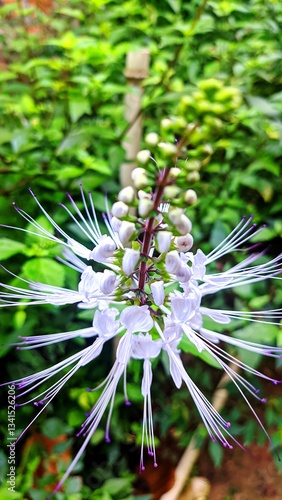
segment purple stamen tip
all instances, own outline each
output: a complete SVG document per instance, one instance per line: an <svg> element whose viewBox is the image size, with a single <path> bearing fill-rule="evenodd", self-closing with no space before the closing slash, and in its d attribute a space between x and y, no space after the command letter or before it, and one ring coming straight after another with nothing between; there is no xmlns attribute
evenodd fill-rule
<svg viewBox="0 0 282 500"><path fill-rule="evenodd" d="M125 403L126 406L131 406L132 403L131 402L127 400Z"/></svg>
<svg viewBox="0 0 282 500"><path fill-rule="evenodd" d="M148 451L148 455L151 456L153 456L154 455L152 451Z"/></svg>
<svg viewBox="0 0 282 500"><path fill-rule="evenodd" d="M266 403L267 399L265 398L261 398L261 402L264 403Z"/></svg>
<svg viewBox="0 0 282 500"><path fill-rule="evenodd" d="M87 392L92 392L92 389L88 387L86 389Z"/></svg>
<svg viewBox="0 0 282 500"><path fill-rule="evenodd" d="M106 443L110 443L111 441L111 440L107 435L105 438Z"/></svg>
<svg viewBox="0 0 282 500"><path fill-rule="evenodd" d="M145 466L143 464L140 468L140 471L144 471L145 470Z"/></svg>
<svg viewBox="0 0 282 500"><path fill-rule="evenodd" d="M158 465L155 461L154 466L156 469L158 466Z"/></svg>
<svg viewBox="0 0 282 500"><path fill-rule="evenodd" d="M228 429L231 425L231 423L230 422L226 422L226 426Z"/></svg>

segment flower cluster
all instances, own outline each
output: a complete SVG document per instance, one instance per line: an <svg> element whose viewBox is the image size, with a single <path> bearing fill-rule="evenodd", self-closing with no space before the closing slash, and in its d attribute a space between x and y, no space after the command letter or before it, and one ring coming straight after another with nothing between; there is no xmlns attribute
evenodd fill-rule
<svg viewBox="0 0 282 500"><path fill-rule="evenodd" d="M234 383L260 424L264 428L246 396L246 391L261 401L256 388L233 365L276 384L280 382L247 365L223 348L226 344L274 358L282 357L282 348L238 339L234 336L217 332L216 323L226 325L235 320L242 320L277 325L282 315L282 309L263 311L250 311L220 310L207 306L206 297L228 289L277 277L281 271L282 254L267 262L259 260L265 252L255 250L234 266L219 272L209 272L209 265L227 254L241 250L249 240L264 228L257 228L251 218L243 218L231 233L213 251L206 255L200 250L193 252L192 224L186 213L186 208L198 199L193 189L181 190L177 185L177 177L182 175L179 168L166 167L153 171L139 166L132 173L134 187L129 186L121 190L116 201L104 217L107 234L101 233L92 198L87 199L81 187L83 210L69 197L72 208L63 207L89 243L88 247L80 243L58 225L31 192L35 201L55 231L48 231L19 207L15 206L16 210L29 224L28 232L62 245L63 251L60 261L79 272L79 282L76 291L22 279L23 288L1 283L0 307L39 304L50 304L57 306L77 303L78 308L93 309L93 323L88 328L48 335L38 335L20 338L18 349L33 349L79 337L91 339L90 345L47 369L26 377L16 380L18 406L33 402L42 412L79 368L94 361L100 354L105 344L115 336L118 340L115 363L101 387L102 393L83 424L79 433L85 438L82 446L58 485L58 490L78 461L106 411L108 411L105 438L110 441L110 423L116 391L120 380L124 379L125 404L130 404L126 391L126 370L132 359L139 360L143 366L141 389L144 400L142 440L140 467L144 469L144 450L145 446L157 467L154 439L151 387L153 378L152 361L163 353L167 356L172 379L177 389L185 383L212 440L230 448L235 440L229 430L231 424L220 415L191 378L182 361L179 345L184 337L200 352L205 351L213 357ZM139 152L139 160L144 165L149 161L150 151ZM55 375L57 380L40 392L40 386ZM215 326L214 331L206 327L206 318L213 320ZM157 134L149 134L148 143L158 142ZM35 389L38 393L29 399L24 397ZM99 263L99 273L95 269L95 263ZM166 152L172 157L176 150ZM165 145L158 143L159 148L165 149Z"/></svg>

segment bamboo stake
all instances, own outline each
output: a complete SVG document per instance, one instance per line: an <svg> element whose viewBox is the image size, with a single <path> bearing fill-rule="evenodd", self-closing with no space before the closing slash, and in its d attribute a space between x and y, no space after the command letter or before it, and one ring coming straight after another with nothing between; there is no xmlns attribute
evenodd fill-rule
<svg viewBox="0 0 282 500"><path fill-rule="evenodd" d="M197 432L200 426L199 425L190 442L183 454L175 470L175 482L172 488L167 492L161 496L160 500L178 500L183 489L188 480L190 474L194 465L200 456L201 448L197 447ZM212 406L219 412L223 408L228 396L228 391L224 387L229 380L230 380L228 375L224 373L217 387L212 399ZM238 366L234 364L230 364L231 369L237 372L238 370Z"/></svg>
<svg viewBox="0 0 282 500"><path fill-rule="evenodd" d="M142 122L141 107L143 92L142 81L148 76L149 68L149 62L150 58L148 49L142 49L136 52L128 52L126 60L126 67L124 73L127 79L127 82L130 87L130 91L125 98L125 117L129 124L132 124L128 130L126 138L122 144L126 152L126 162L120 166L120 178L121 186L125 187L132 184L131 173L136 166L135 159L140 148L142 132Z"/></svg>

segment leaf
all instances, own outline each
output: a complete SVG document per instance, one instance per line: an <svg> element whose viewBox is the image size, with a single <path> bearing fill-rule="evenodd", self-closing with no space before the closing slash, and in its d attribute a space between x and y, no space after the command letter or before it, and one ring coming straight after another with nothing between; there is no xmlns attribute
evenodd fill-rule
<svg viewBox="0 0 282 500"><path fill-rule="evenodd" d="M181 341L179 345L179 348L183 350L185 352L187 352L201 359L206 363L213 367L222 369L220 365L216 360L209 352L205 351L199 352L195 345L185 336L184 336Z"/></svg>
<svg viewBox="0 0 282 500"><path fill-rule="evenodd" d="M60 287L63 286L65 278L65 271L64 267L60 264L48 258L36 258L28 260L23 266L22 269L25 277L29 280L39 282L46 284Z"/></svg>
<svg viewBox="0 0 282 500"><path fill-rule="evenodd" d="M220 445L220 444L216 442L210 441L209 444L209 453L216 468L217 466L217 468L221 465L223 457L223 449Z"/></svg>
<svg viewBox="0 0 282 500"><path fill-rule="evenodd" d="M85 143L88 137L88 135L84 129L79 129L81 130L74 130L72 131L67 135L59 146L56 153L59 155L66 151L75 147L79 145L80 146Z"/></svg>
<svg viewBox="0 0 282 500"><path fill-rule="evenodd" d="M24 253L24 251L27 247L23 243L13 240L6 238L1 238L0 241L0 261L8 258L18 253Z"/></svg>
<svg viewBox="0 0 282 500"><path fill-rule="evenodd" d="M91 115L91 107L88 99L84 98L80 98L70 99L69 102L69 110L72 123L76 123L82 115L86 114Z"/></svg>
<svg viewBox="0 0 282 500"><path fill-rule="evenodd" d="M261 97L248 95L250 96L246 96L246 98L249 104L253 107L257 109L262 113L267 116L272 117L276 117L278 114L278 112L272 104L266 99Z"/></svg>
<svg viewBox="0 0 282 500"><path fill-rule="evenodd" d="M66 424L62 422L59 418L53 417L55 418L50 418L43 422L41 426L41 430L44 435L51 439L57 438L58 437L66 433Z"/></svg>

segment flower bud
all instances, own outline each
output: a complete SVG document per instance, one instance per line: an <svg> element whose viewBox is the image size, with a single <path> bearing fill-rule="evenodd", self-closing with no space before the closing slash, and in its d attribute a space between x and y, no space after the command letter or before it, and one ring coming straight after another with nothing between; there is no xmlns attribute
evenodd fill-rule
<svg viewBox="0 0 282 500"><path fill-rule="evenodd" d="M112 228L115 232L118 232L120 227L122 223L122 221L113 216L110 221L110 224Z"/></svg>
<svg viewBox="0 0 282 500"><path fill-rule="evenodd" d="M149 182L147 175L146 170L142 168L135 168L132 172L131 176L133 180L134 184L134 185L137 189L141 189L148 186Z"/></svg>
<svg viewBox="0 0 282 500"><path fill-rule="evenodd" d="M138 192L138 197L140 200L145 198L147 199L151 199L151 194L144 192L146 191L140 190Z"/></svg>
<svg viewBox="0 0 282 500"><path fill-rule="evenodd" d="M177 231L183 235L185 235L190 232L191 232L192 228L192 224L189 218L183 214L182 214L179 219L178 224L177 222L176 227Z"/></svg>
<svg viewBox="0 0 282 500"><path fill-rule="evenodd" d="M132 274L133 273L140 258L140 251L129 248L126 248L124 254L122 261L122 268L124 273L128 276Z"/></svg>
<svg viewBox="0 0 282 500"><path fill-rule="evenodd" d="M107 270L105 270L101 275L100 285L100 289L103 294L107 295L109 294L114 290L116 281L116 275L113 271Z"/></svg>
<svg viewBox="0 0 282 500"><path fill-rule="evenodd" d="M139 214L141 217L145 217L152 211L154 207L154 202L151 200L146 198L142 198L144 199L139 200L138 209Z"/></svg>
<svg viewBox="0 0 282 500"><path fill-rule="evenodd" d="M128 214L129 208L124 202L121 201L115 202L112 207L112 215L119 219L127 216Z"/></svg>
<svg viewBox="0 0 282 500"><path fill-rule="evenodd" d="M175 207L168 211L168 217L170 221L171 222L176 225L177 224L179 223L181 219L180 218L182 214L183 216L183 209L176 207Z"/></svg>
<svg viewBox="0 0 282 500"><path fill-rule="evenodd" d="M176 276L177 280L181 283L185 283L188 282L192 275L192 271L190 267L189 267L183 263L181 267L176 274Z"/></svg>
<svg viewBox="0 0 282 500"><path fill-rule="evenodd" d="M101 263L105 263L111 257L112 257L116 248L116 245L114 241L111 237L107 236L102 236L97 246L90 252L90 256L89 259L92 259L97 262Z"/></svg>
<svg viewBox="0 0 282 500"><path fill-rule="evenodd" d="M156 238L157 248L160 253L167 253L170 249L172 238L172 233L168 231L159 231L157 234Z"/></svg>
<svg viewBox="0 0 282 500"><path fill-rule="evenodd" d="M169 129L173 123L172 120L171 120L167 118L161 120L161 127L165 130Z"/></svg>
<svg viewBox="0 0 282 500"><path fill-rule="evenodd" d="M151 283L150 288L151 286L151 290L153 297L153 298L155 305L159 306L163 304L165 296L164 293L164 282L162 281L158 281Z"/></svg>
<svg viewBox="0 0 282 500"><path fill-rule="evenodd" d="M135 192L132 186L128 186L124 188L119 192L118 197L119 201L126 203L132 203L135 197Z"/></svg>
<svg viewBox="0 0 282 500"><path fill-rule="evenodd" d="M145 138L145 142L150 146L156 146L158 144L159 140L159 135L156 133L152 132L148 134L147 134Z"/></svg>
<svg viewBox="0 0 282 500"><path fill-rule="evenodd" d="M181 169L177 167L174 167L170 169L169 174L169 179L172 180L176 179L181 172Z"/></svg>
<svg viewBox="0 0 282 500"><path fill-rule="evenodd" d="M178 237L175 238L175 244L179 252L186 252L190 250L192 248L193 244L193 238L191 234L187 233L186 235Z"/></svg>
<svg viewBox="0 0 282 500"><path fill-rule="evenodd" d="M145 165L149 162L151 154L150 150L142 150L138 152L136 158L139 163Z"/></svg>
<svg viewBox="0 0 282 500"><path fill-rule="evenodd" d="M166 157L172 157L176 155L177 151L177 146L171 143L164 142L160 142L158 145L159 149L163 152Z"/></svg>
<svg viewBox="0 0 282 500"><path fill-rule="evenodd" d="M165 199L169 199L168 200L176 198L179 193L180 193L180 188L174 185L170 185L172 186L166 186L164 190L164 195Z"/></svg>
<svg viewBox="0 0 282 500"><path fill-rule="evenodd" d="M122 244L127 244L134 233L136 229L134 223L126 221L122 221L122 223L120 227L118 232L119 236L119 238Z"/></svg>
<svg viewBox="0 0 282 500"><path fill-rule="evenodd" d="M168 273L177 274L180 270L182 266L182 261L179 256L178 252L175 250L167 253L166 258L166 268Z"/></svg>
<svg viewBox="0 0 282 500"><path fill-rule="evenodd" d="M196 182L200 180L200 175L198 171L195 170L191 172L187 175L187 181L192 183Z"/></svg>
<svg viewBox="0 0 282 500"><path fill-rule="evenodd" d="M184 194L184 200L188 205L192 205L196 203L197 201L197 196L196 192L192 189L188 189Z"/></svg>

